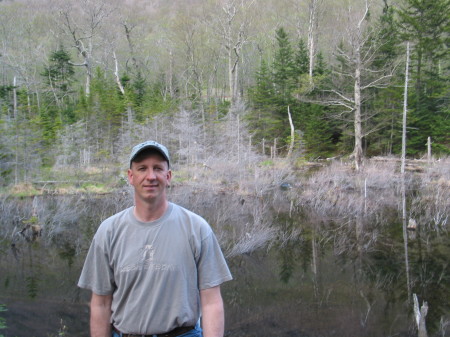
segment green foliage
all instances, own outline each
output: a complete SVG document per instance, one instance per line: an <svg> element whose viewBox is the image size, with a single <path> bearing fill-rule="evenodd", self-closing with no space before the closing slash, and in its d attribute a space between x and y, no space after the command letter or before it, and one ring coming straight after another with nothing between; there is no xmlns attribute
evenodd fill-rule
<svg viewBox="0 0 450 337"><path fill-rule="evenodd" d="M303 74L304 74L308 73L309 65L309 60L308 51L305 43L303 39L300 39L300 40L298 44L298 48L295 54L295 60L294 58L295 66L294 73L297 77Z"/></svg>
<svg viewBox="0 0 450 337"><path fill-rule="evenodd" d="M411 122L408 126L411 128L408 137L409 152L415 154L425 151L427 138L431 137L435 143L434 149L440 152L449 153L450 149L448 135L449 125L448 102L450 90L448 80L449 71L448 62L448 51L450 19L449 15L450 9L450 0L405 0L403 6L397 11L399 28L402 40L412 42L411 69L411 78L414 84L410 97L409 109L411 113L409 117Z"/></svg>
<svg viewBox="0 0 450 337"><path fill-rule="evenodd" d="M5 318L1 317L0 318L0 330L8 328L7 327ZM0 313L5 312L7 311L6 307L4 306L6 305L0 304ZM0 333L0 337L3 337L2 333L1 335Z"/></svg>
<svg viewBox="0 0 450 337"><path fill-rule="evenodd" d="M32 299L36 298L38 294L39 290L39 286L40 280L36 275L34 275L26 277L25 281L26 281L27 292L29 297Z"/></svg>
<svg viewBox="0 0 450 337"><path fill-rule="evenodd" d="M273 82L277 95L281 101L281 104L287 104L290 100L292 92L295 86L296 73L300 72L295 70L294 55L289 38L285 30L281 26L276 32L276 39L278 44L276 50L272 67L273 69Z"/></svg>
<svg viewBox="0 0 450 337"><path fill-rule="evenodd" d="M10 85L0 85L0 99L4 99L8 98L8 95L13 91L14 87Z"/></svg>
<svg viewBox="0 0 450 337"><path fill-rule="evenodd" d="M0 142L0 186L6 186L10 180L10 179L12 172L12 161L13 159L11 151L6 148L3 144L4 143Z"/></svg>
<svg viewBox="0 0 450 337"><path fill-rule="evenodd" d="M66 93L69 91L72 80L75 73L73 66L70 62L71 62L70 56L65 49L61 46L60 48L52 53L49 60L49 65L45 67L42 73L46 83L52 88L61 91L61 93Z"/></svg>
<svg viewBox="0 0 450 337"><path fill-rule="evenodd" d="M57 107L49 105L45 108L41 109L39 119L37 119L41 132L41 137L42 151L43 161L44 165L49 166L53 164L53 156L49 150L55 144L58 132L61 129L62 123Z"/></svg>
<svg viewBox="0 0 450 337"><path fill-rule="evenodd" d="M278 107L277 100L274 89L273 78L270 70L265 60L261 61L260 69L256 76L256 84L254 88L252 88L249 95L252 101L252 110L246 115L246 119L251 129L254 133L254 140L259 143L265 140L272 142L277 135L279 136L279 130L282 129L282 121L276 112Z"/></svg>
<svg viewBox="0 0 450 337"><path fill-rule="evenodd" d="M301 131L308 158L329 156L334 148L332 127L325 115L325 108L313 103L306 103L297 99L295 95L307 95L321 86L328 74L327 68L321 53L318 54L318 63L315 72L317 76L314 80L316 88L311 85L308 73L309 61L307 50L303 39L298 42L298 49L294 52L291 47L288 35L282 27L276 31L278 45L273 64L269 65L263 58L256 76L256 85L249 90L249 98L252 104L246 118L253 134L254 140L259 143L263 141L273 144L277 138L279 147L286 148L290 141L290 131L287 110L289 105L295 129Z"/></svg>
<svg viewBox="0 0 450 337"><path fill-rule="evenodd" d="M326 111L324 108L317 105L309 105L310 108L308 118L305 118L305 124L303 140L304 140L306 149L306 157L309 159L314 159L318 157L322 158L326 158L331 156L335 150L332 138L334 134L330 124L326 118Z"/></svg>
<svg viewBox="0 0 450 337"><path fill-rule="evenodd" d="M131 88L131 93L133 105L136 112L136 120L140 122L143 121L144 117L143 108L145 96L147 91L145 78L143 77L141 72L138 72L135 79L132 81Z"/></svg>

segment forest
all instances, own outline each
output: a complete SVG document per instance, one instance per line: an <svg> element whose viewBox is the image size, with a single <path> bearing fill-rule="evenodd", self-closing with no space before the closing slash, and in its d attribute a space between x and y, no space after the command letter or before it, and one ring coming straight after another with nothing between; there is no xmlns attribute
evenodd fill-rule
<svg viewBox="0 0 450 337"><path fill-rule="evenodd" d="M0 5L0 186L43 180L61 180L93 167L102 168L123 165L132 145L146 139L155 139L168 145L176 164L211 166L214 160L221 157L237 163L252 155L269 158L288 157L295 160L314 161L329 158L353 158L357 169L366 159L377 156L399 156L402 149L402 113L407 110L407 157L421 159L429 150L436 158L450 154L449 55L450 0L172 0L79 0L1 0ZM410 62L407 63L407 45L410 45Z"/></svg>

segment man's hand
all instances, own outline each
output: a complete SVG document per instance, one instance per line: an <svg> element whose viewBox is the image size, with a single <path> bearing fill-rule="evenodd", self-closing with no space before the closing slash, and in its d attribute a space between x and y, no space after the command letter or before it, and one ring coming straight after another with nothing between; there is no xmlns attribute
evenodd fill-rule
<svg viewBox="0 0 450 337"><path fill-rule="evenodd" d="M211 288L202 290L201 289L200 293L202 312L202 321L203 337L223 337L224 333L224 313L223 302L220 290L220 286Z"/></svg>
<svg viewBox="0 0 450 337"><path fill-rule="evenodd" d="M91 310L90 319L90 329L92 337L111 337L111 325L110 321L111 315L111 311L112 295L99 295L92 293L91 301L90 306Z"/></svg>

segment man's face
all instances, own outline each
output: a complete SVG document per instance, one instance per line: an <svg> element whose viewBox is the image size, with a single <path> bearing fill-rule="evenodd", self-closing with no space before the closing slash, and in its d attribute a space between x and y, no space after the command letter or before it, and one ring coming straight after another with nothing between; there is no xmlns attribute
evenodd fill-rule
<svg viewBox="0 0 450 337"><path fill-rule="evenodd" d="M171 178L171 171L169 170L167 161L158 153L151 153L143 159L138 162L132 162L131 167L128 171L128 177L130 184L135 188L135 197L146 202L150 202L159 201L166 198L166 189L170 182Z"/></svg>

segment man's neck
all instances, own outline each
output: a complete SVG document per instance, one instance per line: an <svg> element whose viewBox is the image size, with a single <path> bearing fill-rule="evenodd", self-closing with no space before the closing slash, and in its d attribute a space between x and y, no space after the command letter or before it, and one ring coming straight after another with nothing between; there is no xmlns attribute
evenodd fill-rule
<svg viewBox="0 0 450 337"><path fill-rule="evenodd" d="M165 199L158 203L144 203L137 200L135 202L135 207L133 211L136 218L141 221L146 222L154 221L162 217L166 211L168 207L169 202Z"/></svg>

